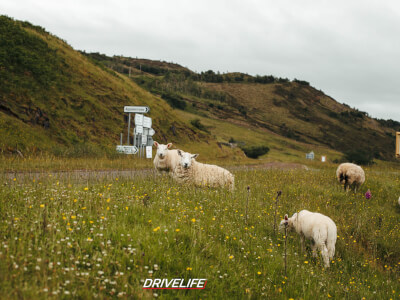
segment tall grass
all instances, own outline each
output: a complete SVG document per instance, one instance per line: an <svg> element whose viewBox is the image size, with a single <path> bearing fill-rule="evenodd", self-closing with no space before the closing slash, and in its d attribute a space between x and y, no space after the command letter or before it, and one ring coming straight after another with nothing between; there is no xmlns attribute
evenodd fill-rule
<svg viewBox="0 0 400 300"><path fill-rule="evenodd" d="M400 194L400 172L384 172L379 169L366 169L367 180L361 192L345 194L336 181L333 167L324 169L300 170L236 170L236 191L232 194L223 190L203 189L178 185L169 178L146 173L134 173L131 178L91 178L84 181L73 178L57 177L53 174L34 179L18 175L14 178L6 177L1 178L0 204L0 291L6 299L27 298L115 297L130 298L192 298L227 299L254 298L303 299L332 297L339 299L388 299L400 296L399 270L400 266L400 234L398 222L400 213L395 201ZM283 234L274 235L273 230L275 197L278 190L283 190L278 205L279 218L303 209L318 211L331 217L338 225L338 239L335 257L330 269L324 269L320 258L311 258L310 251L301 254L299 239L295 234L290 234L287 241L288 265L287 276L284 275L283 254ZM207 278L205 290L142 290L143 282L145 278ZM246 225L246 201L248 184L251 189ZM372 199L366 200L363 193L368 187L372 192Z"/></svg>

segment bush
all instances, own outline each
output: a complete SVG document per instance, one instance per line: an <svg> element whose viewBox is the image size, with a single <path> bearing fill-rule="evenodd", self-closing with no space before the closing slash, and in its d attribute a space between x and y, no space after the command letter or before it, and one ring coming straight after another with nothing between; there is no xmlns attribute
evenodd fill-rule
<svg viewBox="0 0 400 300"><path fill-rule="evenodd" d="M366 165L371 164L373 163L374 153L369 151L361 150L350 150L344 153L344 155L346 161L362 165Z"/></svg>
<svg viewBox="0 0 400 300"><path fill-rule="evenodd" d="M183 110L186 108L186 103L181 96L175 94L169 93L163 93L161 97L163 97L161 98L167 101L167 102L171 107Z"/></svg>
<svg viewBox="0 0 400 300"><path fill-rule="evenodd" d="M262 146L241 147L247 157L251 158L256 159L260 156L265 154L269 152L269 147L265 146L262 145Z"/></svg>
<svg viewBox="0 0 400 300"><path fill-rule="evenodd" d="M194 119L189 122L192 124L192 125L200 130L204 131L208 133L209 133L209 132L206 127L206 126L201 123L200 119Z"/></svg>

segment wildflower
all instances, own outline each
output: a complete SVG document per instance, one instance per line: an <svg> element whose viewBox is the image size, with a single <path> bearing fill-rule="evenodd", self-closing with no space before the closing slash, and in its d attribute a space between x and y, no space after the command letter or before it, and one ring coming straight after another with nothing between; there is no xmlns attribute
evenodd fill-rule
<svg viewBox="0 0 400 300"><path fill-rule="evenodd" d="M365 194L365 197L367 200L371 198L372 195L370 190L369 188Z"/></svg>
<svg viewBox="0 0 400 300"><path fill-rule="evenodd" d="M259 271L256 273L259 275L263 274Z"/></svg>
<svg viewBox="0 0 400 300"><path fill-rule="evenodd" d="M233 259L234 257L235 256L231 255L230 254L229 259Z"/></svg>
<svg viewBox="0 0 400 300"><path fill-rule="evenodd" d="M305 264L308 264L308 261L304 261Z"/></svg>
<svg viewBox="0 0 400 300"><path fill-rule="evenodd" d="M174 231L179 232L181 230L178 228Z"/></svg>
<svg viewBox="0 0 400 300"><path fill-rule="evenodd" d="M191 220L193 223L197 221L195 220L197 219L193 218Z"/></svg>
<svg viewBox="0 0 400 300"><path fill-rule="evenodd" d="M129 208L130 207L126 206L125 209L128 210Z"/></svg>
<svg viewBox="0 0 400 300"><path fill-rule="evenodd" d="M88 187L86 187L85 186L84 191L88 191Z"/></svg>
<svg viewBox="0 0 400 300"><path fill-rule="evenodd" d="M87 241L93 241L93 239L89 237L88 236Z"/></svg>
<svg viewBox="0 0 400 300"><path fill-rule="evenodd" d="M187 267L186 269L187 271L191 271L193 269L191 267Z"/></svg>
<svg viewBox="0 0 400 300"><path fill-rule="evenodd" d="M86 208L87 207L82 207L82 210L85 210Z"/></svg>
<svg viewBox="0 0 400 300"><path fill-rule="evenodd" d="M40 207L43 208L46 206L44 204L40 204Z"/></svg>
<svg viewBox="0 0 400 300"><path fill-rule="evenodd" d="M153 232L157 232L160 228L160 226L159 226L155 228L154 227Z"/></svg>
<svg viewBox="0 0 400 300"><path fill-rule="evenodd" d="M72 214L71 219L75 219L77 217L73 215Z"/></svg>

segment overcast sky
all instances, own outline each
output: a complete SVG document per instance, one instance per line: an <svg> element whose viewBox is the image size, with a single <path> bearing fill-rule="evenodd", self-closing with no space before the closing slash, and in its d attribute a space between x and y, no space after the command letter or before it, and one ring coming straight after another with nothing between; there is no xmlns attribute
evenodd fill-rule
<svg viewBox="0 0 400 300"><path fill-rule="evenodd" d="M338 101L367 112L374 117L400 120L400 0L381 1L347 1L259 0L227 1L213 0L112 0L73 0L65 1L43 0L0 0L0 13L41 26L66 41L77 50L152 59L178 63L198 72L209 70L224 72L238 71L255 75L272 75L292 79L296 78L308 81L316 88L321 90Z"/></svg>

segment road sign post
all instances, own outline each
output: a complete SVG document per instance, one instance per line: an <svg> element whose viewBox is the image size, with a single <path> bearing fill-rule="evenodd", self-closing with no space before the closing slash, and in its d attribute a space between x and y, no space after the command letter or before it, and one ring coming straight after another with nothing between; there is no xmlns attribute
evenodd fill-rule
<svg viewBox="0 0 400 300"><path fill-rule="evenodd" d="M152 127L152 119L143 115L147 113L151 110L148 106L124 106L124 112L128 114L128 128L127 145L122 145L122 133L121 136L121 145L117 145L117 152L128 154L136 154L140 157L152 158L152 150L153 140L152 136L156 133ZM134 115L134 125L132 135L133 133L133 146L130 146L130 139L131 117L132 112Z"/></svg>
<svg viewBox="0 0 400 300"><path fill-rule="evenodd" d="M124 108L124 112L127 113L149 113L150 109L148 106L125 106Z"/></svg>

